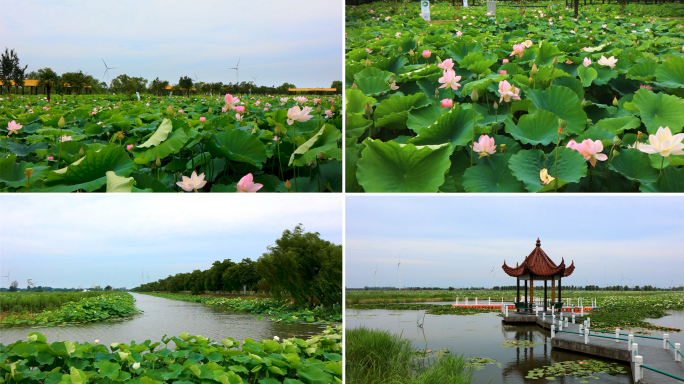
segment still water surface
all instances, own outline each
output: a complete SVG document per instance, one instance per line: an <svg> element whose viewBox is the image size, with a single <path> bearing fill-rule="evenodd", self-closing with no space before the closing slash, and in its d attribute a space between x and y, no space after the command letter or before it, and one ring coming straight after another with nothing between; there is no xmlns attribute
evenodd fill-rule
<svg viewBox="0 0 684 384"><path fill-rule="evenodd" d="M559 377L554 381L543 379L533 380L524 378L529 370L551 365L557 362L592 359L598 360L602 359L551 348L550 341L550 332L535 325L504 325L496 313L490 313L468 316L442 315L426 315L423 328L417 327L417 319L422 319L423 311L365 310L346 309L346 329L364 326L367 328L388 330L412 341L416 348L434 350L447 349L467 357L488 357L496 360L502 366L488 365L481 370L474 372L475 383L484 383L491 379L491 383L505 383L509 384L528 383L578 383L582 380L571 376ZM613 376L606 374L595 374L601 379L590 382L632 384L629 374ZM528 340L538 345L530 348L503 348L499 346L508 340L520 341ZM620 364L626 371L630 372L627 364Z"/></svg>
<svg viewBox="0 0 684 384"><path fill-rule="evenodd" d="M321 332L326 327L322 325L302 324L280 324L269 321L267 315L259 321L256 315L237 313L197 303L192 303L132 293L137 301L135 305L145 313L128 320L122 321L37 328L33 327L0 328L0 343L7 345L18 340L26 340L27 333L34 332L45 333L48 342L69 340L83 342L92 342L97 339L103 344L107 346L114 342L127 343L134 341L141 343L148 339L153 342L160 341L163 335L176 336L185 331L192 335L202 335L216 341L231 337L238 341L248 338L256 340L271 339L275 336L282 338L295 337L307 337Z"/></svg>

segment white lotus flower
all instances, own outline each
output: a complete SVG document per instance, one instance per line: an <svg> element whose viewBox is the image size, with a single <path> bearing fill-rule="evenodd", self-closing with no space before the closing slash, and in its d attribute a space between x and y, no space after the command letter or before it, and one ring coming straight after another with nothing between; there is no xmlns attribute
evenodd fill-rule
<svg viewBox="0 0 684 384"><path fill-rule="evenodd" d="M138 370L136 369L140 368L140 364L141 363L137 362L132 365L133 369Z"/></svg>
<svg viewBox="0 0 684 384"><path fill-rule="evenodd" d="M659 127L655 135L649 135L649 141L650 145L645 144L638 148L641 151L650 154L658 153L664 157L668 157L671 155L684 155L684 143L681 142L684 140L684 133L679 133L673 136L669 128L670 127Z"/></svg>
<svg viewBox="0 0 684 384"><path fill-rule="evenodd" d="M616 66L615 65L618 60L619 59L615 59L614 56L609 57L611 58L606 58L606 57L602 55L600 59L598 60L598 64L611 67L611 68Z"/></svg>

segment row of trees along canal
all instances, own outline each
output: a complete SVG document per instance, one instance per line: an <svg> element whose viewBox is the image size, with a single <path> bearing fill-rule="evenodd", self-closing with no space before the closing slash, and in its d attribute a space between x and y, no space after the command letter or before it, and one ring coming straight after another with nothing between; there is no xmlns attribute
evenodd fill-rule
<svg viewBox="0 0 684 384"><path fill-rule="evenodd" d="M226 294L242 291L245 285L248 290L263 293L269 293L276 299L292 298L297 305L309 306L322 304L329 307L340 300L342 293L342 247L320 238L319 233L305 232L301 223L292 230L285 230L281 238L254 262L249 257L237 263L228 259L214 262L211 268L203 271L195 270L190 273L181 273L134 288L134 292L190 292L194 295L207 293L216 294Z"/></svg>
<svg viewBox="0 0 684 384"><path fill-rule="evenodd" d="M188 76L181 76L176 84L169 89L170 81L157 79L150 81L142 77L134 77L123 74L116 77L108 84L80 70L76 72L66 72L59 75L49 67L27 72L28 66L21 66L18 55L12 50L6 49L0 56L0 81L4 85L13 83L12 87L4 86L6 96L11 97L11 88L22 89L27 79L38 80L38 86L43 88L49 99L52 92L62 95L66 93L78 95L85 92L97 94L108 94L115 93L120 94L133 95L137 92L142 94L147 93L160 96L172 91L176 94L223 94L227 93L240 94L288 94L288 88L296 88L295 84L285 83L279 86L261 86L245 81L233 83L211 82L203 82L194 80ZM334 81L331 86L341 93L342 81Z"/></svg>

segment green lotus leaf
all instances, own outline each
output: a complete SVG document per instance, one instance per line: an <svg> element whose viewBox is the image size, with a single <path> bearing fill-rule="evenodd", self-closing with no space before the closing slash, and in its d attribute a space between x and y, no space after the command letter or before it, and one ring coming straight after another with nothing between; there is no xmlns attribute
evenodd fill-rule
<svg viewBox="0 0 684 384"><path fill-rule="evenodd" d="M567 131L576 134L582 133L586 127L587 116L582 108L581 101L577 98L577 94L569 88L554 85L550 85L546 90L529 90L526 94L532 101L532 105L529 112L533 114L532 107L548 111L553 113L559 118L568 121Z"/></svg>
<svg viewBox="0 0 684 384"><path fill-rule="evenodd" d="M366 105L368 104L372 106L376 101L376 99L366 96L362 91L349 88L345 90L345 113L348 114L360 113L363 114L365 110Z"/></svg>
<svg viewBox="0 0 684 384"><path fill-rule="evenodd" d="M36 153L37 150L43 149L47 149L48 147L47 143L42 142L38 142L32 143L28 145L24 145L20 143L9 140L2 140L0 143L0 148L5 148L10 152L20 157L26 156L32 153Z"/></svg>
<svg viewBox="0 0 684 384"><path fill-rule="evenodd" d="M606 130L615 134L619 134L626 130L638 128L642 124L638 117L630 116L622 116L624 117L610 118L602 119L595 124L595 126Z"/></svg>
<svg viewBox="0 0 684 384"><path fill-rule="evenodd" d="M290 179L291 189L288 191L285 186L286 181L282 181L276 188L276 192L295 192L295 188L297 193L317 193L325 191L325 187L321 181L317 178L313 177L297 177L295 186L295 179ZM233 192L235 189L233 187Z"/></svg>
<svg viewBox="0 0 684 384"><path fill-rule="evenodd" d="M536 53L536 57L534 61L537 66L547 66L552 65L554 59L557 59L561 63L565 61L565 55L555 46L548 42L543 41L541 47L537 47L533 48Z"/></svg>
<svg viewBox="0 0 684 384"><path fill-rule="evenodd" d="M464 146L473 140L473 131L474 125L473 114L476 113L475 120L481 120L482 116L471 109L465 110L459 105L455 105L450 110L438 117L436 122L428 127L421 130L418 136L407 140L407 142L416 145L437 145L447 143L451 143L452 146ZM477 127L476 121L474 126Z"/></svg>
<svg viewBox="0 0 684 384"><path fill-rule="evenodd" d="M641 120L646 127L649 134L655 134L659 127L669 127L673 134L681 132L684 125L684 101L679 97L662 93L655 93L646 89L640 89L634 97L632 104L639 109Z"/></svg>
<svg viewBox="0 0 684 384"><path fill-rule="evenodd" d="M435 124L437 122L437 118L447 111L447 109L441 108L433 104L432 104L425 107L411 111L409 114L407 121L407 127L412 130L416 133L420 133L420 130L431 125Z"/></svg>
<svg viewBox="0 0 684 384"><path fill-rule="evenodd" d="M290 160L288 165L303 166L315 160L317 155L337 147L337 140L341 138L341 132L335 127L326 123L316 134L303 144L298 147L291 156Z"/></svg>
<svg viewBox="0 0 684 384"><path fill-rule="evenodd" d="M152 142L156 142L165 136L165 139L153 146L149 147L133 147L130 151L135 157L135 162L139 164L144 164L159 157L161 160L171 154L176 153L182 149L189 139L184 129L180 128L177 128L167 135L161 134ZM153 136L157 135L160 129L158 129ZM152 138L151 138L144 144L148 144ZM169 120L164 120L170 124Z"/></svg>
<svg viewBox="0 0 684 384"><path fill-rule="evenodd" d="M681 193L684 189L684 168L678 167L669 167L662 170L659 180L648 184L642 183L639 189L643 192L677 192Z"/></svg>
<svg viewBox="0 0 684 384"><path fill-rule="evenodd" d="M267 160L266 150L264 145L256 136L244 131L237 129L218 133L213 135L213 140L209 140L206 146L209 152L214 156L224 157L232 161L243 162L259 167Z"/></svg>
<svg viewBox="0 0 684 384"><path fill-rule="evenodd" d="M439 186L444 183L444 174L450 166L449 157L453 149L450 144L446 144L434 146L416 146L412 144L401 145L391 141L384 143L379 140L366 139L364 142L365 146L357 163L357 180L366 192L437 192Z"/></svg>
<svg viewBox="0 0 684 384"><path fill-rule="evenodd" d="M60 170L49 172L43 184L42 192L72 192L81 189L91 192L100 188L107 183L107 171L112 171L118 176L128 177L135 168L135 163L131 161L125 149L114 144L110 144L97 152L91 149L86 152L84 157L78 161Z"/></svg>
<svg viewBox="0 0 684 384"><path fill-rule="evenodd" d="M608 83L611 79L617 78L618 74L618 73L615 69L605 68L597 68L597 77L598 78L594 79L594 84L599 85L604 85Z"/></svg>
<svg viewBox="0 0 684 384"><path fill-rule="evenodd" d="M597 140L602 140L604 144L604 147L612 146L612 142L616 135L615 134L600 127L592 126L581 134L573 138L576 142L580 142L586 139Z"/></svg>
<svg viewBox="0 0 684 384"><path fill-rule="evenodd" d="M582 64L578 69L578 74L581 80L584 87L589 87L594 79L596 79L598 75L598 73L595 68L590 67L586 67Z"/></svg>
<svg viewBox="0 0 684 384"><path fill-rule="evenodd" d="M558 117L553 113L541 109L536 111L532 114L528 114L521 116L517 125L513 121L510 115L505 122L505 130L515 138L523 143L536 145L541 143L545 145L558 140Z"/></svg>
<svg viewBox="0 0 684 384"><path fill-rule="evenodd" d="M390 87L389 83L381 78L377 77L365 77L355 81L357 86L358 90L362 91L366 96L377 96L390 91Z"/></svg>
<svg viewBox="0 0 684 384"><path fill-rule="evenodd" d="M300 378L301 378L306 382L312 384L325 384L333 382L333 376L326 372L321 369L314 366L307 366L307 367L298 368L297 372Z"/></svg>
<svg viewBox="0 0 684 384"><path fill-rule="evenodd" d="M27 187L26 168L32 168L33 172L30 179L30 185L33 186L38 180L42 180L49 172L49 168L46 166L41 166L22 161L18 163L16 161L16 155L12 154L7 157L0 159L0 184L3 183L9 187L16 188Z"/></svg>
<svg viewBox="0 0 684 384"><path fill-rule="evenodd" d="M550 176L557 178L558 182L557 187L561 187L567 183L576 183L587 174L587 163L584 158L578 151L563 147L558 147L557 170L556 167L556 149L548 155L540 150L523 150L512 156L509 162L509 166L514 176L519 180L525 183L525 188L531 192L537 192L545 190L549 190L553 191L556 187L556 180L551 181L547 186L542 185L540 174L541 170L545 168Z"/></svg>
<svg viewBox="0 0 684 384"><path fill-rule="evenodd" d="M367 78L373 77L378 78L387 83L388 83L393 75L393 72L383 71L382 69L374 67L367 67L354 74L354 78L358 87L360 83L357 81Z"/></svg>
<svg viewBox="0 0 684 384"><path fill-rule="evenodd" d="M467 169L463 176L463 186L466 192L524 192L525 188L523 183L513 176L508 164L512 154L503 153L505 154L495 154L484 158L481 164L476 165Z"/></svg>
<svg viewBox="0 0 684 384"><path fill-rule="evenodd" d="M423 107L430 103L429 99L422 92L408 96L396 95L391 96L380 103L375 110L374 115L376 123L376 127L381 127L385 126L391 129L401 129L406 128L406 122L408 118L408 114L411 110Z"/></svg>
<svg viewBox="0 0 684 384"><path fill-rule="evenodd" d="M611 162L610 167L614 171L618 172L630 180L636 180L644 184L656 181L659 171L650 166L649 155L636 149L621 149L619 155L614 157Z"/></svg>
<svg viewBox="0 0 684 384"><path fill-rule="evenodd" d="M147 148L158 145L162 142L166 140L171 132L173 127L171 121L167 119L164 119L155 132L145 143L136 146L135 148Z"/></svg>
<svg viewBox="0 0 684 384"><path fill-rule="evenodd" d="M684 57L680 56L681 57L673 57L669 60L658 66L655 72L656 79L659 83L672 88L679 88L684 87Z"/></svg>
<svg viewBox="0 0 684 384"><path fill-rule="evenodd" d="M637 80L648 81L655 77L655 72L658 67L657 63L651 60L646 60L646 61L636 64L630 68L626 75L630 78Z"/></svg>
<svg viewBox="0 0 684 384"><path fill-rule="evenodd" d="M133 187L136 183L133 177L124 177L118 176L112 171L107 171L106 174L107 179L106 182L107 185L106 190L107 193L130 193Z"/></svg>

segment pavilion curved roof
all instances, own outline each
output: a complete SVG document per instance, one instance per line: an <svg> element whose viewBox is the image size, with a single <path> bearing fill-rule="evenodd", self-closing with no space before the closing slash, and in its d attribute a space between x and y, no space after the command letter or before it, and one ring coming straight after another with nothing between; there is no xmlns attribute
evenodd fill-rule
<svg viewBox="0 0 684 384"><path fill-rule="evenodd" d="M575 268L573 260L570 266L566 267L563 258L560 264L556 265L541 248L541 244L539 239L537 239L536 246L534 250L526 257L522 264L516 264L516 267L509 267L504 260L502 268L509 276L516 277L533 274L536 277L552 277L560 274L561 277L566 277L572 274Z"/></svg>

